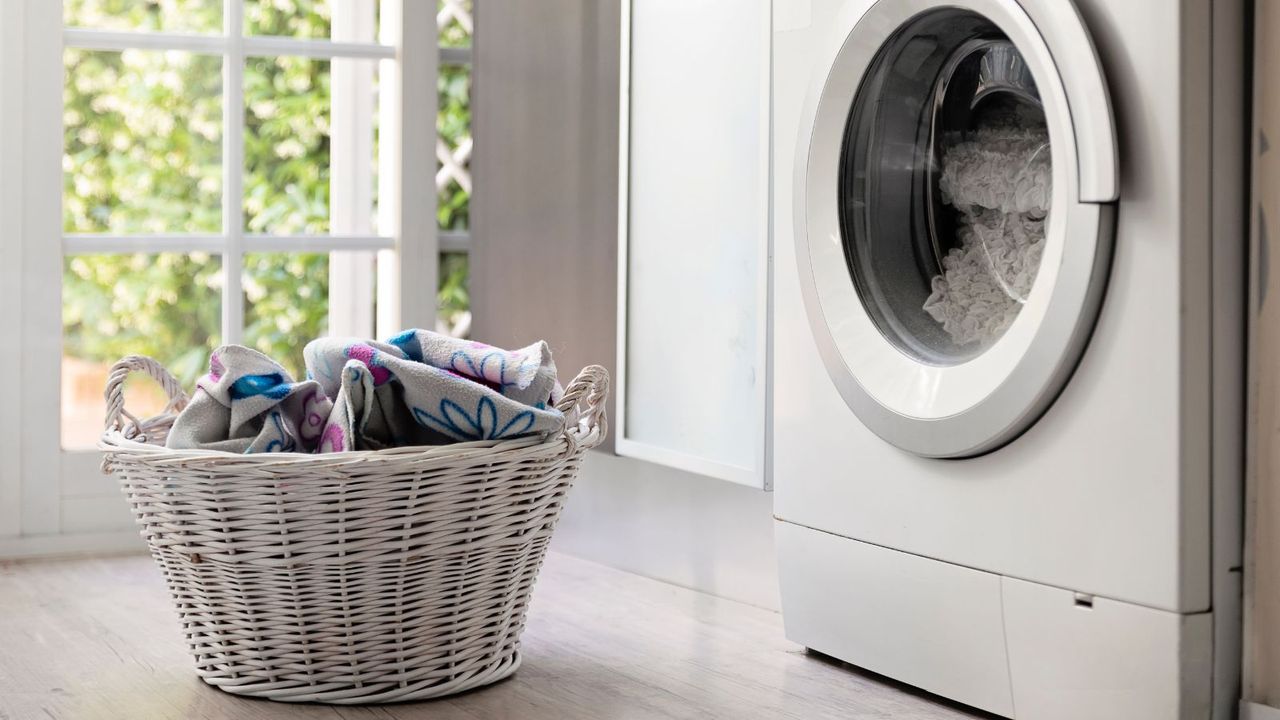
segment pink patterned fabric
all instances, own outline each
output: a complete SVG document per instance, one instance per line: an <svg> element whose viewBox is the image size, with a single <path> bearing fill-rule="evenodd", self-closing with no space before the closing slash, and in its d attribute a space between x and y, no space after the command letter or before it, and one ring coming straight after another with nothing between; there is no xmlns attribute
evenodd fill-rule
<svg viewBox="0 0 1280 720"><path fill-rule="evenodd" d="M378 363L378 350L364 343L356 343L347 347L345 353L347 357L361 362L369 369L373 376L375 386L380 386L388 381L391 377L390 371Z"/></svg>
<svg viewBox="0 0 1280 720"><path fill-rule="evenodd" d="M544 341L513 351L421 330L407 330L385 343L361 339L319 338L304 348L308 379L297 383L281 365L255 350L241 346L221 346L210 355L209 373L199 380L192 401L176 421L168 437L169 447L220 450L242 453L277 452L338 452L546 435L562 429L566 418L553 406L561 393L549 347Z"/></svg>
<svg viewBox="0 0 1280 720"><path fill-rule="evenodd" d="M341 426L337 424L330 424L324 432L323 437L318 450L319 453L339 452L351 449L346 446L345 441L345 435Z"/></svg>

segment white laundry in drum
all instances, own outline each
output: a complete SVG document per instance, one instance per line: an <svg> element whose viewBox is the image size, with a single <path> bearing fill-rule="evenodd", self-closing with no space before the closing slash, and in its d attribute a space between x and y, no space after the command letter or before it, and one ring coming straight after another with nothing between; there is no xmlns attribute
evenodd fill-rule
<svg viewBox="0 0 1280 720"><path fill-rule="evenodd" d="M1051 168L1046 129L1000 125L978 129L944 151L939 185L943 201L956 210L956 235L959 241L942 259L943 273L932 278L932 292L922 308L939 323L957 345L989 345L1001 336L1017 316L1034 283L1043 249L1046 219L1051 197Z"/></svg>

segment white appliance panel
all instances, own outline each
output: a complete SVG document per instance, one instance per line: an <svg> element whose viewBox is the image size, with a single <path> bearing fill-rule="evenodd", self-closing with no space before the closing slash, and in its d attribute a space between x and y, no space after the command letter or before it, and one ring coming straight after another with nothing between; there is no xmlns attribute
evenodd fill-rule
<svg viewBox="0 0 1280 720"><path fill-rule="evenodd" d="M1210 717L1213 614L1178 614L1099 598L1081 599L1070 591L1006 578L1002 579L1004 626L1007 639L1015 717L1043 720L1072 720L1197 719Z"/></svg>
<svg viewBox="0 0 1280 720"><path fill-rule="evenodd" d="M796 561L781 565L782 599L787 636L807 647L991 712L1012 716L1014 707L1001 608L1001 578L997 575L920 558L787 523L777 523L775 537L779 551Z"/></svg>
<svg viewBox="0 0 1280 720"><path fill-rule="evenodd" d="M1185 1L1182 15L1171 16L1163 2L1079 3L1109 78L1120 138L1120 201L1111 277L1095 331L1072 380L1041 420L1006 447L981 457L956 461L922 459L892 447L865 428L842 401L822 365L801 300L792 232L790 179L800 112L816 52L833 28L842 3L821 0L812 4L810 26L774 34L774 246L775 316L774 469L777 515L783 520L957 564L1167 610L1195 613L1209 608L1209 262L1208 85L1210 25L1206 0ZM845 6L852 16L865 2Z"/></svg>

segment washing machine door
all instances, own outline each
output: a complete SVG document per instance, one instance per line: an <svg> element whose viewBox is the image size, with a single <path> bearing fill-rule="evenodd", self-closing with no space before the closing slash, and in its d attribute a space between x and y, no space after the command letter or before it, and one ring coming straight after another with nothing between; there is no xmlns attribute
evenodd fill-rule
<svg viewBox="0 0 1280 720"><path fill-rule="evenodd" d="M1109 267L1118 181L1114 127L1104 78L1084 24L1068 0L880 0L874 3L851 1L807 99L795 165L795 243L807 314L827 370L846 403L871 430L904 450L928 457L966 457L992 451L1016 437L1038 419L1063 388L1087 344L1100 305Z"/></svg>

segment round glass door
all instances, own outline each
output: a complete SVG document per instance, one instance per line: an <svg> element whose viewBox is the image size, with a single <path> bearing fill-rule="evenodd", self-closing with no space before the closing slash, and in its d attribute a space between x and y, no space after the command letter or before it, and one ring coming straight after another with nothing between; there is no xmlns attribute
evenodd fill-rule
<svg viewBox="0 0 1280 720"><path fill-rule="evenodd" d="M797 154L795 212L797 262L808 318L826 369L848 405L872 431L905 450L931 457L968 457L1000 447L1033 424L1062 390L1086 345L1105 289L1114 223L1115 135L1100 69L1081 21L1065 0L879 0L858 15L830 51L828 71L807 100Z"/></svg>
<svg viewBox="0 0 1280 720"><path fill-rule="evenodd" d="M839 191L840 226L846 260L860 297L881 332L902 351L925 363L956 364L983 352L1002 336L1027 302L1041 263L1051 202L1052 170L1048 129L1036 84L1020 52L993 23L970 11L951 8L924 13L899 29L876 56L850 111L840 162Z"/></svg>

